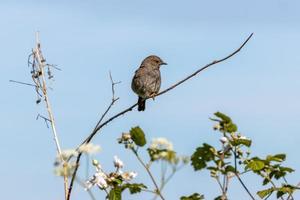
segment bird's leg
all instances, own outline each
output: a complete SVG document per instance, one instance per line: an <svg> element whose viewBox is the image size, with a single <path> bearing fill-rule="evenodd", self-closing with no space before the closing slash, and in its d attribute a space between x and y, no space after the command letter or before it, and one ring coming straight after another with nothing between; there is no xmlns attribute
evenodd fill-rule
<svg viewBox="0 0 300 200"><path fill-rule="evenodd" d="M155 96L159 93L155 92L152 92L149 97L149 98L153 98L151 99L155 100Z"/></svg>

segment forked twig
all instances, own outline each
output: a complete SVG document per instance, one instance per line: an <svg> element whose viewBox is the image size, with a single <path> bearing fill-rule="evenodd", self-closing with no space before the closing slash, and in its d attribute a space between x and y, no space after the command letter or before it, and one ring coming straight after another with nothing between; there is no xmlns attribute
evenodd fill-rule
<svg viewBox="0 0 300 200"><path fill-rule="evenodd" d="M112 94L112 98L111 102L105 111L102 115L94 128L93 132L94 131L96 131L98 126L99 126L104 118L108 113L112 107L119 99L119 97L116 98L115 95L115 85L121 83L120 81L116 82L114 82L112 77L111 72L109 72L110 82L111 80ZM82 152L78 152L78 155L76 159L76 165L73 173L72 176L68 190L68 193L67 200L71 199L70 198L70 197L74 182L76 180L76 176L79 165L80 159L82 155ZM80 147L81 146L90 142L91 141L86 140L81 143L81 144L76 150L78 151ZM72 157L68 158L71 159L71 158Z"/></svg>

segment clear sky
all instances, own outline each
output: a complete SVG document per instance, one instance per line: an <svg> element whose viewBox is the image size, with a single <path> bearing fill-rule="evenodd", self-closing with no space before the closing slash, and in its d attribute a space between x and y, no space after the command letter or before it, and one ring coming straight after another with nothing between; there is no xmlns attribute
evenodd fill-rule
<svg viewBox="0 0 300 200"><path fill-rule="evenodd" d="M143 58L151 54L159 55L170 65L161 68L163 89L207 63L226 55L239 46L251 32L256 33L247 46L235 57L206 71L192 80L153 101L148 101L146 113L132 112L105 127L93 142L101 145L103 150L96 157L106 169L112 169L112 155L117 155L125 161L126 169L139 171L138 181L149 180L132 155L117 144L116 139L123 131L128 131L131 127L139 125L145 130L148 140L154 137L165 137L172 141L178 153L189 155L203 142L218 144L219 136L212 131L212 124L208 119L216 110L229 114L239 126L242 133L253 139L253 154L262 155L286 152L288 155L286 164L296 169L296 173L287 179L296 184L300 181L299 143L300 97L299 91L300 83L300 25L299 0L262 0L243 1L235 0L219 1L215 0L205 1L194 0L186 1L164 0L98 1L94 0L80 1L32 1L0 0L0 53L1 57L0 78L1 138L0 199L18 200L16 199L44 200L63 199L62 180L53 175L53 163L55 155L55 148L50 131L43 122L34 120L38 113L44 114L44 107L35 105L35 92L29 87L9 83L9 79L30 82L30 74L27 65L27 58L34 44L35 31L40 31L43 50L48 62L59 65L62 71L56 73L51 96L62 146L66 149L75 147L89 133L99 117L111 100L110 85L108 74L110 69L115 80L123 81L115 90L120 99L111 114L115 113L135 102L138 98L131 90L130 85L133 74ZM177 174L163 192L168 199L177 199L182 195L195 192L204 193L208 200L220 194L216 184L207 173L194 173L192 167L188 166ZM249 199L241 186L234 181L229 193L230 200ZM260 179L247 177L245 182L253 192L257 190L261 183ZM74 193L77 199L89 199L85 192L76 187ZM124 199L145 199L142 194ZM104 194L96 192L98 199L102 199ZM299 191L295 198L300 198Z"/></svg>

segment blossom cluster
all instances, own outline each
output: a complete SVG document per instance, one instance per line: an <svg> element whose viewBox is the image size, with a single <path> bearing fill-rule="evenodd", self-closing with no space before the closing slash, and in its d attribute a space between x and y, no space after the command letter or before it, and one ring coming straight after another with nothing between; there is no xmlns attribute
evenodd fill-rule
<svg viewBox="0 0 300 200"><path fill-rule="evenodd" d="M56 157L54 164L55 168L54 171L55 175L60 176L71 176L76 166L76 162L73 160L71 159L76 157L77 157L79 153L90 154L88 155L94 154L100 151L101 149L102 148L98 145L93 144L91 143L87 143L89 144L84 144L80 146L77 150L75 149L67 149L62 151L60 155L59 153Z"/></svg>
<svg viewBox="0 0 300 200"><path fill-rule="evenodd" d="M132 137L130 133L122 133L122 134L121 138L119 138L117 139L119 144L124 144L125 146L125 148L130 148L128 149L134 148L134 140L133 142Z"/></svg>
<svg viewBox="0 0 300 200"><path fill-rule="evenodd" d="M128 182L130 181L137 176L137 173L132 171L128 172L124 172L121 170L124 166L124 165L123 161L116 156L114 156L114 160L113 162L116 169L114 172L108 173L104 172L103 168L97 160L93 160L93 164L95 167L96 172L95 173L90 179L86 181L86 190L88 190L94 186L98 186L101 189L105 189L109 187L113 187L123 182L123 181Z"/></svg>

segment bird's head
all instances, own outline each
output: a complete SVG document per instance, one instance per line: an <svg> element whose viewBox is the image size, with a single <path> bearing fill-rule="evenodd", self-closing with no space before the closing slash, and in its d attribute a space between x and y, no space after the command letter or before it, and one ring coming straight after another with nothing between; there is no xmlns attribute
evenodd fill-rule
<svg viewBox="0 0 300 200"><path fill-rule="evenodd" d="M153 55L147 57L143 60L142 65L146 67L150 67L156 69L160 69L158 68L162 65L166 65L168 64L164 62L160 57Z"/></svg>

